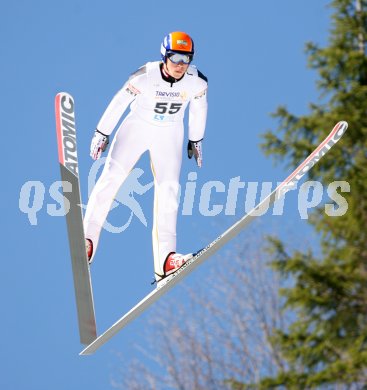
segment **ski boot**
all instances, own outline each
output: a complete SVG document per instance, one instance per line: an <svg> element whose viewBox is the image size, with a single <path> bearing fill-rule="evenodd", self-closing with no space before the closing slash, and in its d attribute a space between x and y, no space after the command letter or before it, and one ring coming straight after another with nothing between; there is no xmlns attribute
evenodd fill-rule
<svg viewBox="0 0 367 390"><path fill-rule="evenodd" d="M90 264L92 263L93 247L93 242L89 239L87 237L86 242L86 252L88 263Z"/></svg>
<svg viewBox="0 0 367 390"><path fill-rule="evenodd" d="M164 275L162 275L156 274L156 280L158 288L159 286L163 279L172 274L182 267L185 263L193 257L192 253L184 255L174 252L170 252L167 256L165 260L163 268L164 272Z"/></svg>

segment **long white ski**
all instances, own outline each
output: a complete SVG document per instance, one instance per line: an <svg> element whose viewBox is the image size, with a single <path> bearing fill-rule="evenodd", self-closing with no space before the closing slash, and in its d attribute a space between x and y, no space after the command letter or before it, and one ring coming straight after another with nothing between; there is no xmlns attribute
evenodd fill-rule
<svg viewBox="0 0 367 390"><path fill-rule="evenodd" d="M77 146L75 120L74 101L72 97L66 93L58 93L55 99L56 124L58 147L58 152L63 188L69 242L71 258L78 317L80 340L82 344L89 345L97 336L93 297L90 272L86 255L82 213L77 154Z"/></svg>
<svg viewBox="0 0 367 390"><path fill-rule="evenodd" d="M298 181L336 144L346 131L348 126L347 122L342 121L337 123L329 135L314 151L309 157L305 160L270 194L265 198L251 211L234 224L222 234L188 261L177 271L160 282L158 287L147 296L107 330L82 351L81 355L91 354L104 344L120 330L137 317L153 303L202 263L211 256L226 243L233 238L245 227L258 216L263 215L270 205L283 196L290 190L296 186Z"/></svg>

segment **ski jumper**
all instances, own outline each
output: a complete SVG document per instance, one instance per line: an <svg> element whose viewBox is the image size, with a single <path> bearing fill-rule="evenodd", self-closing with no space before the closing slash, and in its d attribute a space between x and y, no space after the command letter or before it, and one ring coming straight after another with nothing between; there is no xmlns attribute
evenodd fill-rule
<svg viewBox="0 0 367 390"><path fill-rule="evenodd" d="M194 66L190 65L181 80L167 79L162 72L162 62L149 62L132 75L119 92L114 97L104 113L97 127L100 132L109 136L130 104L130 111L119 127L111 145L103 171L93 190L89 199L84 220L85 237L92 240L95 254L100 233L115 196L124 181L142 154L148 150L150 154L151 167L154 178L154 213L152 235L155 274L163 275L163 264L169 252L176 252L176 226L178 206L179 182L184 134L184 126L183 122L185 109L189 104L189 119L188 138L193 141L203 140L207 113L207 79Z"/></svg>

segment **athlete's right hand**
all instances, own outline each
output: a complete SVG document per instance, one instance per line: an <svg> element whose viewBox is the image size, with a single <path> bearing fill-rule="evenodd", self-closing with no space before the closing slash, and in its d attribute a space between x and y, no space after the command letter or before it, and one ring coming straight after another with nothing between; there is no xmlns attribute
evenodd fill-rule
<svg viewBox="0 0 367 390"><path fill-rule="evenodd" d="M90 156L95 160L99 159L101 155L101 153L105 151L106 150L109 143L109 136L102 133L97 129L94 134L94 137L92 138L90 150Z"/></svg>

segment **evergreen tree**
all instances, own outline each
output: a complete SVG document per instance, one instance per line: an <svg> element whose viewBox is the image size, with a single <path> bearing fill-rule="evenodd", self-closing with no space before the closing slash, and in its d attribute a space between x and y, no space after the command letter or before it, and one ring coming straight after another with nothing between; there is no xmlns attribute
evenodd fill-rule
<svg viewBox="0 0 367 390"><path fill-rule="evenodd" d="M319 73L318 88L320 92L320 98L317 104L310 104L309 114L304 116L293 115L284 107L280 107L274 115L279 121L279 130L265 134L263 146L265 153L280 161L287 161L291 167L298 165L328 133L332 125L341 119L349 122L349 128L341 141L310 173L311 178L326 185L336 180L347 181L351 192L341 194L348 202L348 209L344 216L337 217L327 216L324 207L314 212L310 221L320 236L322 253L318 258L310 249L307 253L295 252L288 255L285 244L275 239L271 240L274 256L274 267L285 277L294 280L292 286L281 291L285 298L286 306L296 313L296 319L286 332L278 330L274 331L273 343L279 347L289 366L272 378L265 378L255 388L270 388L281 386L291 389L328 387L335 388L366 388L367 378L367 162L367 65L366 52L367 24L367 0L334 0L329 4L333 7L332 24L328 46L323 49L309 42L306 47L310 67ZM233 389L251 388L255 386L234 383Z"/></svg>

